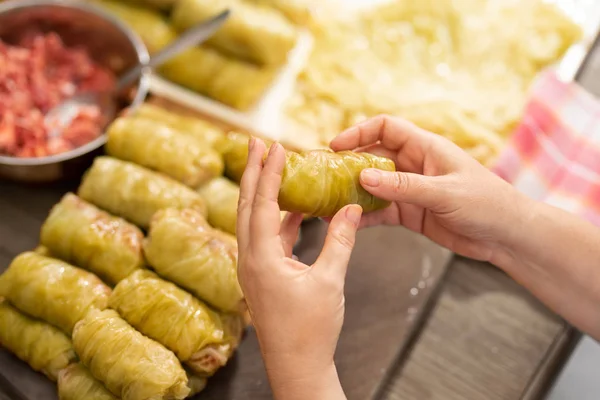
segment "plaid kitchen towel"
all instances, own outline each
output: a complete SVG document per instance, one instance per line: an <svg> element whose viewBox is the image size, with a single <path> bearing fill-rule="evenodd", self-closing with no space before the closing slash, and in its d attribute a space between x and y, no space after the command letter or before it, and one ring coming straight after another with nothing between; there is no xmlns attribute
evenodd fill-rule
<svg viewBox="0 0 600 400"><path fill-rule="evenodd" d="M519 190L537 200L546 202L576 214L600 226L600 102L577 84L561 82L553 72L546 72L534 83L524 115L514 134L493 168L494 172L515 186Z"/></svg>

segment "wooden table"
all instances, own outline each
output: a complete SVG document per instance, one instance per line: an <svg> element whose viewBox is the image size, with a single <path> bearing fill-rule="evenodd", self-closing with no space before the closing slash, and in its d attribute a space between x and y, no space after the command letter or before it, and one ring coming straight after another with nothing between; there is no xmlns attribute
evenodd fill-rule
<svg viewBox="0 0 600 400"><path fill-rule="evenodd" d="M398 369L389 383L384 398L403 400L506 400L542 398L571 350L579 335L562 320L549 311L521 287L500 271L489 265L460 258L456 258L449 269L436 305L416 342L402 367ZM600 96L600 46L596 44L595 49L579 77L579 82L592 93Z"/></svg>

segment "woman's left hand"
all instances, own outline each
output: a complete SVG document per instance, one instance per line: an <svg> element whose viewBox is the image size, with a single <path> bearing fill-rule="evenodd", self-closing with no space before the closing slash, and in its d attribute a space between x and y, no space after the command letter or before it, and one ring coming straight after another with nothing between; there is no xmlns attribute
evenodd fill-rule
<svg viewBox="0 0 600 400"><path fill-rule="evenodd" d="M344 399L333 359L344 317L344 285L346 272L362 211L358 205L346 206L335 215L331 221L323 249L316 262L310 266L293 259L292 254L303 215L289 214L281 223L278 197L285 160L285 151L279 143L272 145L267 159L262 163L266 147L261 140L252 138L249 144L248 164L242 179L238 210L237 233L239 252L238 275L259 341L274 395L278 400L315 398Z"/></svg>

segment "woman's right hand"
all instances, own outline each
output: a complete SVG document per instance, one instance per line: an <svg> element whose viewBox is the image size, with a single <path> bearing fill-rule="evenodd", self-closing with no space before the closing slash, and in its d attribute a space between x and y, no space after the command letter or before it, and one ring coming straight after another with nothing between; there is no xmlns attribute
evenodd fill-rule
<svg viewBox="0 0 600 400"><path fill-rule="evenodd" d="M331 144L333 151L352 150L367 151L390 158L395 161L398 172L366 170L361 173L361 183L371 194L394 202L389 208L362 216L362 227L379 224L398 224L421 233L458 254L496 265L529 290L548 307L579 329L600 340L600 271L597 264L600 259L600 229L575 215L526 197L445 138L423 130L402 119L380 116L360 124L339 135Z"/></svg>
<svg viewBox="0 0 600 400"><path fill-rule="evenodd" d="M483 261L491 261L517 237L534 203L479 163L456 145L439 135L426 131L403 119L387 116L378 116L346 130L331 142L331 148L335 151L351 150L364 151L387 157L395 161L397 172L388 172L372 169L363 170L360 177L361 185L373 195L393 202L391 207L362 216L361 227L383 224L390 225L402 225L409 229L423 234L435 242L461 255Z"/></svg>

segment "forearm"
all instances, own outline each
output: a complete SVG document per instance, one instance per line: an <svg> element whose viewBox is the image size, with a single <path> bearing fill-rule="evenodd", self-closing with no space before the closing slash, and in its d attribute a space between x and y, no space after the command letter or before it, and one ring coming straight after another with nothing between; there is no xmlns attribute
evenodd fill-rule
<svg viewBox="0 0 600 400"><path fill-rule="evenodd" d="M550 308L578 328L600 340L600 229L578 217L549 205L528 200L523 200L520 221L513 221L512 234L506 238L502 251L499 251L492 261L530 291Z"/></svg>
<svg viewBox="0 0 600 400"><path fill-rule="evenodd" d="M295 361L293 358L283 359L276 359L267 357L265 360L270 383L275 399L280 400L302 400L306 399L325 400L347 400L340 383L334 362L322 368L315 368L311 366L299 359Z"/></svg>

